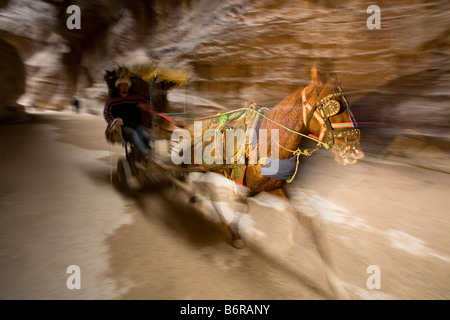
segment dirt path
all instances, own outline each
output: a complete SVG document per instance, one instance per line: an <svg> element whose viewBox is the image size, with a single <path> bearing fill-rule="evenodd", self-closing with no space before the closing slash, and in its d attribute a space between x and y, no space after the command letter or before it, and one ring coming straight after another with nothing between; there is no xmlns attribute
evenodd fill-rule
<svg viewBox="0 0 450 320"><path fill-rule="evenodd" d="M248 241L248 248L237 250L228 245L226 235L217 223L217 217L209 211L211 203L199 201L196 208L187 207L185 194L170 187L153 189L129 199L120 193L115 182L115 165L118 157L124 155L121 146L108 146L103 136L104 120L90 115L63 113L36 114L36 122L19 125L0 126L0 173L2 181L0 188L0 299L287 299L335 299L325 276L325 270L314 239L323 239L327 245L326 249L350 298L355 299L450 299L450 219L448 215L450 182L448 173L411 166L410 158L367 157L356 165L343 167L336 164L326 150L316 153L313 157L302 159L300 174L288 188L302 212L320 218L318 229L313 232L307 224L299 225L282 201L266 196L259 196L249 201L249 211L240 218L241 231ZM221 200L219 204L229 218L233 218L228 192L221 179L212 176L208 186L219 185ZM81 272L81 290L69 290L65 283L70 275L66 272L68 265L79 265ZM366 272L370 266L380 271L380 289L370 289L366 283L376 284L374 271Z"/></svg>

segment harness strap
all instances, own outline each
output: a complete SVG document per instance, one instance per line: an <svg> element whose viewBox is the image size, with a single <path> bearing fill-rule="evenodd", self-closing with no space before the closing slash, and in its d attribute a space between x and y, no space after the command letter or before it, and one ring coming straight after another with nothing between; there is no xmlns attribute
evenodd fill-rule
<svg viewBox="0 0 450 320"><path fill-rule="evenodd" d="M306 97L306 88L302 89L302 93L303 115L304 123L308 131L310 131L310 130L309 126L313 116L315 117L322 126L322 129L318 138L319 141L323 141L324 136L327 129L325 125L326 124L324 120L317 111L317 102L314 106L314 107L310 105ZM308 115L306 114L308 109L309 112ZM314 93L317 94L317 92ZM306 118L306 123L305 121Z"/></svg>

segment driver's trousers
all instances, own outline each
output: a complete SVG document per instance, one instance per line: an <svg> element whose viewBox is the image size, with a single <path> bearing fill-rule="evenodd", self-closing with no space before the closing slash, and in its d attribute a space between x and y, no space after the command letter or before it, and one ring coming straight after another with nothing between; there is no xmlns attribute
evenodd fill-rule
<svg viewBox="0 0 450 320"><path fill-rule="evenodd" d="M125 140L130 142L134 144L138 150L140 152L144 154L150 152L149 144L151 140L151 134L148 129L148 128L143 125L139 125L135 128L127 126L122 126L122 135Z"/></svg>

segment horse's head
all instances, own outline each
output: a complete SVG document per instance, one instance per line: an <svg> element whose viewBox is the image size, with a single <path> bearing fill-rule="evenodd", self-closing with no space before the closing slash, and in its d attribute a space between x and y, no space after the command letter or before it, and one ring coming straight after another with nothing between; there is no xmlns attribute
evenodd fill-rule
<svg viewBox="0 0 450 320"><path fill-rule="evenodd" d="M312 82L302 91L303 119L306 130L313 135L319 140L327 143L335 154L336 161L343 165L356 163L356 161L363 158L364 154L360 149L360 133L347 100L336 77L324 76L318 72L315 65L311 71Z"/></svg>

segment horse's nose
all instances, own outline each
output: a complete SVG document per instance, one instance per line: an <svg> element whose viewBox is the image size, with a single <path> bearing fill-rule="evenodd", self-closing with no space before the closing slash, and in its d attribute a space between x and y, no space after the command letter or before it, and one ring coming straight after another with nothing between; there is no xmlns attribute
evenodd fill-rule
<svg viewBox="0 0 450 320"><path fill-rule="evenodd" d="M346 148L343 148L336 152L336 156L335 158L337 162L343 165L352 164L356 163L358 160L362 159L365 155L363 151L359 148L359 144L355 143L349 143Z"/></svg>
<svg viewBox="0 0 450 320"><path fill-rule="evenodd" d="M356 147L352 150L353 156L354 158L358 160L364 158L365 156L364 152L361 149L357 147Z"/></svg>

